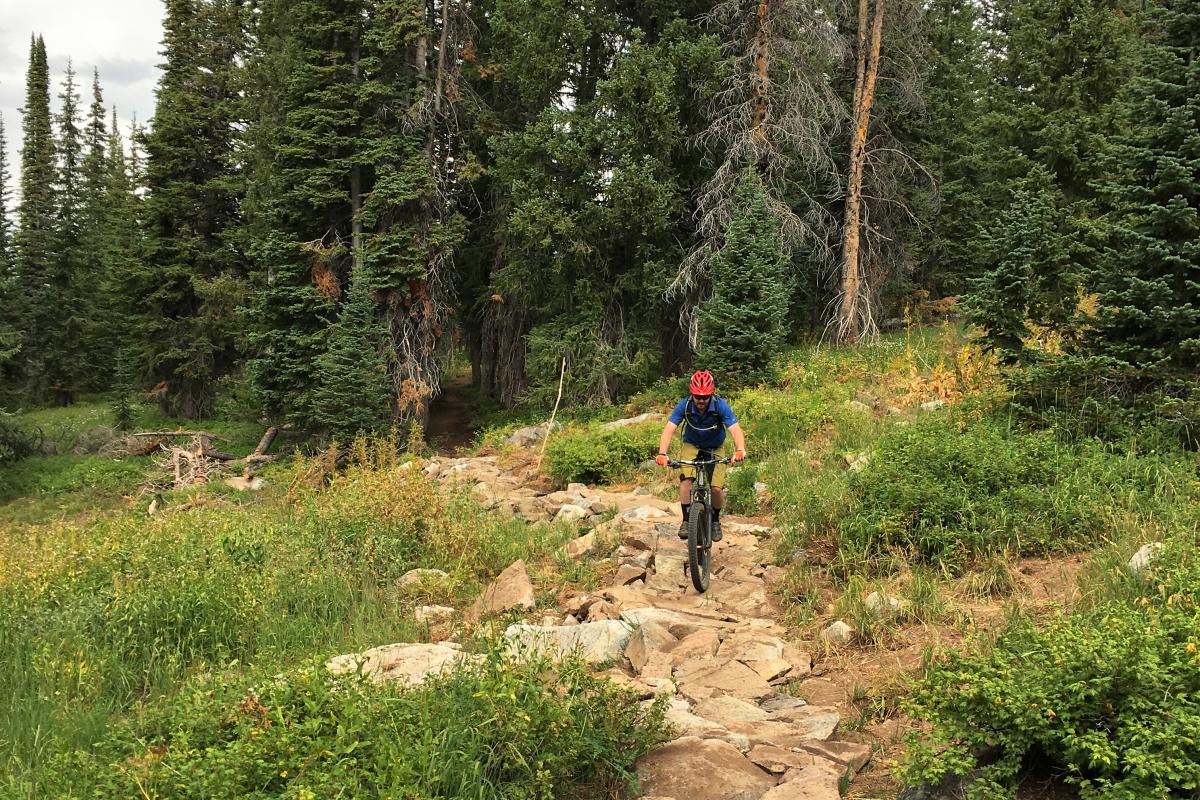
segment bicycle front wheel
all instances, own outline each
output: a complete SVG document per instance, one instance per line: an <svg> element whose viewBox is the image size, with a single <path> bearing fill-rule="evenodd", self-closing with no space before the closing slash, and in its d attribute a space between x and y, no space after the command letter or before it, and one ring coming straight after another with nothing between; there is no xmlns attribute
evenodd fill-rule
<svg viewBox="0 0 1200 800"><path fill-rule="evenodd" d="M693 585L700 594L707 590L709 583L711 532L711 513L706 504L693 500L689 510L687 530L688 530L688 548L689 572Z"/></svg>

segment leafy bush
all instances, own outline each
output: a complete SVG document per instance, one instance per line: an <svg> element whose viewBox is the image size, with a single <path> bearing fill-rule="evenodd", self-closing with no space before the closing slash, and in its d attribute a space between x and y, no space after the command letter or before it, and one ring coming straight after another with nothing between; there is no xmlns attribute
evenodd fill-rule
<svg viewBox="0 0 1200 800"><path fill-rule="evenodd" d="M627 428L605 431L592 429L567 431L552 438L546 448L546 464L549 474L561 483L579 482L584 483L597 483L611 481L653 453L656 446L649 431L650 426L642 426L641 430L634 432Z"/></svg>
<svg viewBox="0 0 1200 800"><path fill-rule="evenodd" d="M836 519L842 562L850 564L894 555L909 562L936 564L956 575L982 556L1005 551L1023 555L1082 549L1100 540L1113 526L1122 512L1150 513L1158 501L1170 501L1176 487L1191 485L1185 461L1163 456L1117 456L1092 441L1064 446L1048 432L1029 433L1007 428L1000 420L942 416L893 430L879 440L865 469L849 475L847 504L829 515Z"/></svg>
<svg viewBox="0 0 1200 800"><path fill-rule="evenodd" d="M1015 798L1014 781L1025 759L1036 752L1064 768L1066 780L1079 786L1083 800L1137 800L1194 797L1200 782L1200 750L1196 745L1200 719L1200 564L1191 535L1159 554L1152 572L1141 580L1126 576L1126 583L1137 584L1138 600L1112 599L1088 611L1058 618L1040 630L1028 618L1018 617L993 645L950 655L921 681L907 703L907 712L933 726L913 740L903 775L909 783L937 782L947 775L966 775L980 766L984 769L969 791L972 798Z"/></svg>
<svg viewBox="0 0 1200 800"><path fill-rule="evenodd" d="M36 451L37 443L36 437L20 428L11 421L10 415L0 410L0 464L17 461L31 455Z"/></svg>
<svg viewBox="0 0 1200 800"><path fill-rule="evenodd" d="M215 679L203 680L178 698L154 705L90 751L76 750L48 765L46 796L166 796L177 798L249 797L262 798L456 798L479 797L538 799L612 796L632 784L635 759L665 739L664 703L643 708L634 694L591 674L587 665L576 661L553 667L546 662L516 663L495 649L479 664L433 679L423 687L407 690L391 685L376 686L361 678L335 679L319 666L266 681L257 691L242 684L229 685Z"/></svg>

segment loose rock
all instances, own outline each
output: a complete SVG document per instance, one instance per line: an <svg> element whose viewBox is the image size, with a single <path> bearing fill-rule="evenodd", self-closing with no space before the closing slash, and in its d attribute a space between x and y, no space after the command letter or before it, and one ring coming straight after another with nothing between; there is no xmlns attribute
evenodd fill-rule
<svg viewBox="0 0 1200 800"><path fill-rule="evenodd" d="M576 651L586 662L618 661L621 657L632 633L631 627L618 620L588 621L572 626L535 626L519 623L511 625L506 629L504 636L508 640L510 652L522 658L530 658L544 655L553 658Z"/></svg>
<svg viewBox="0 0 1200 800"><path fill-rule="evenodd" d="M353 673L360 669L374 683L396 682L406 685L417 685L424 682L429 676L453 669L461 660L478 660L479 656L468 656L462 653L458 644L445 642L440 644L408 643L396 643L370 649L362 652L336 656L325 663L326 669L335 674Z"/></svg>
<svg viewBox="0 0 1200 800"><path fill-rule="evenodd" d="M1152 542L1142 546L1131 558L1128 563L1128 568L1131 574L1135 577L1141 577L1151 569L1153 562L1164 546L1161 542Z"/></svg>
<svg viewBox="0 0 1200 800"><path fill-rule="evenodd" d="M532 585L524 561L519 559L504 570L477 600L472 609L472 615L477 616L487 613L497 613L516 608L532 610L536 604Z"/></svg>
<svg viewBox="0 0 1200 800"><path fill-rule="evenodd" d="M854 632L853 628L842 620L837 620L820 632L820 637L823 641L834 644L846 644L852 641L854 637Z"/></svg>

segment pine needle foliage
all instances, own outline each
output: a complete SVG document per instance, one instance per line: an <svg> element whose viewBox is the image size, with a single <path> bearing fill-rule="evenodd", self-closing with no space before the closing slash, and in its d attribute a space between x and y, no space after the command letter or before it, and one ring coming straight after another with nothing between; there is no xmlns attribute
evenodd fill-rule
<svg viewBox="0 0 1200 800"><path fill-rule="evenodd" d="M747 170L736 191L736 210L725 235L725 245L713 264L713 296L700 306L701 343L698 364L717 374L722 385L748 385L766 379L772 358L784 345L789 293L786 278L788 259L764 191L755 172Z"/></svg>

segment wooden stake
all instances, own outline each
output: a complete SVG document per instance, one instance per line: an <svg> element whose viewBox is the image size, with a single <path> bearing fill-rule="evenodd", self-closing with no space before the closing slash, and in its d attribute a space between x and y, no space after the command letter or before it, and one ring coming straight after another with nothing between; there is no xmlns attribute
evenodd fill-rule
<svg viewBox="0 0 1200 800"><path fill-rule="evenodd" d="M547 428L543 441L535 471L539 471L543 460L544 454L562 396L565 376L566 359L564 355L562 360L560 372L560 378L557 397Z"/></svg>

